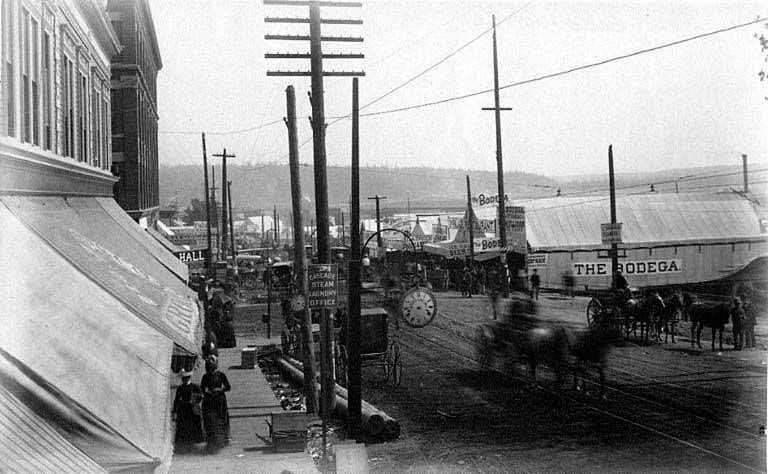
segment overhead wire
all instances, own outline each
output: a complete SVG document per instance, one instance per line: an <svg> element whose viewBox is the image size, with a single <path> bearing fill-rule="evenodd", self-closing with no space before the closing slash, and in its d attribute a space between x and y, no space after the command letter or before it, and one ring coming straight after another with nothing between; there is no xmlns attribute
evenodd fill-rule
<svg viewBox="0 0 768 474"><path fill-rule="evenodd" d="M692 41L742 28L763 22L768 21L768 17L763 17L752 21L726 27L655 46L635 51L625 54L567 69L552 73L542 75L500 86L499 90L507 89L573 73L579 71L607 64L640 55L645 54ZM416 109L460 100L492 92L495 89L487 89L461 95L415 105L386 110L360 114L361 117L368 116L382 115Z"/></svg>

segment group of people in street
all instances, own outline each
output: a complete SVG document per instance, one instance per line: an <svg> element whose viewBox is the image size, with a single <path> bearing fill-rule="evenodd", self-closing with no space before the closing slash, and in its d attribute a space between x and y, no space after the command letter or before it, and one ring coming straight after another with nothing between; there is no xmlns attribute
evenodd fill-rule
<svg viewBox="0 0 768 474"><path fill-rule="evenodd" d="M755 327L757 323L757 309L746 294L739 297L735 297L732 302L731 314L734 350L739 350L751 348L755 349Z"/></svg>
<svg viewBox="0 0 768 474"><path fill-rule="evenodd" d="M180 374L182 381L181 385L177 388L173 404L172 415L176 422L175 446L177 452L190 452L197 443L206 442L206 453L216 453L229 442L230 428L227 400L225 393L230 391L231 387L225 374L218 370L218 358L212 354L205 361L205 372L199 385L191 382L192 372L183 370Z"/></svg>

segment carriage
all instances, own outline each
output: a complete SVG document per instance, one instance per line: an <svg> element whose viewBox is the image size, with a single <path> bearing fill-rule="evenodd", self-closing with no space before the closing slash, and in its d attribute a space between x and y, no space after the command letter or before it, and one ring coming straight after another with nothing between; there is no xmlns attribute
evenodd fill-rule
<svg viewBox="0 0 768 474"><path fill-rule="evenodd" d="M360 351L362 367L373 366L381 369L385 383L395 388L399 386L401 382L403 368L400 348L397 336L399 324L396 318L394 322L395 332L394 337L389 338L389 313L383 307L361 309L361 332ZM346 386L346 378L348 363L348 354L346 340L343 333L341 333L334 354L336 379L339 384Z"/></svg>
<svg viewBox="0 0 768 474"><path fill-rule="evenodd" d="M587 322L590 326L597 323L604 324L611 332L628 334L629 330L634 326L633 315L628 311L626 311L626 301L632 297L632 289L629 296L623 295L619 292L612 289L600 290L594 293L587 306L586 311Z"/></svg>

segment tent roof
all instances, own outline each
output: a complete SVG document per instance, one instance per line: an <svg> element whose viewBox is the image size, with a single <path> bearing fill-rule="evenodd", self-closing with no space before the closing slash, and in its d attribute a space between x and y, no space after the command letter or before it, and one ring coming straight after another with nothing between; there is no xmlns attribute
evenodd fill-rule
<svg viewBox="0 0 768 474"><path fill-rule="evenodd" d="M121 227L124 231L128 233L150 253L155 260L159 262L177 276L182 282L187 282L189 278L188 266L169 252L176 251L180 251L180 249L174 250L175 245L166 239L158 232L153 229L146 228L154 238L147 238L142 229L112 198L102 198L98 197L92 199L86 198L81 200L88 202L96 202L108 216ZM94 211L100 212L99 208Z"/></svg>
<svg viewBox="0 0 768 474"><path fill-rule="evenodd" d="M105 470L63 437L6 389L0 386L0 454L0 472L33 472L41 474L57 474L108 473Z"/></svg>
<svg viewBox="0 0 768 474"><path fill-rule="evenodd" d="M5 206L0 205L3 250L0 254L0 270L6 275L13 275L12 285L0 285L0 313L4 315L4 327L0 334L0 384L58 429L65 438L99 464L108 468L153 465L170 456L170 431L168 423L170 395L169 390L170 363L173 345L171 340L154 329L89 274L74 265L60 252L27 227Z"/></svg>
<svg viewBox="0 0 768 474"><path fill-rule="evenodd" d="M126 231L126 226L118 224L110 213L106 212L101 203L93 198L27 197L3 196L0 200L13 215L39 238L59 253L75 268L86 275L133 312L190 353L197 353L201 344L202 334L202 323L197 301L197 295L180 280L176 274L158 264L158 260L147 248L150 237L143 232Z"/></svg>
<svg viewBox="0 0 768 474"><path fill-rule="evenodd" d="M622 239L625 244L666 244L670 245L694 242L703 242L743 240L764 240L768 236L761 233L758 215L749 201L735 194L670 193L633 195L616 197L617 221L622 223ZM517 204L525 207L527 239L533 251L553 249L583 249L604 248L601 239L601 224L610 222L609 198L605 196L595 197L562 197L521 202Z"/></svg>

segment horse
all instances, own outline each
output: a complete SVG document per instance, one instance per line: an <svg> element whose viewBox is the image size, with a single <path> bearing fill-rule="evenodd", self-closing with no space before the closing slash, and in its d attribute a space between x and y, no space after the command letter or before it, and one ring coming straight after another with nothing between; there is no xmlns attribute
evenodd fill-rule
<svg viewBox="0 0 768 474"><path fill-rule="evenodd" d="M611 338L609 332L609 327L605 324L594 324L589 326L586 330L581 330L569 333L569 355L574 368L574 389L578 389L578 379L579 375L585 377L590 367L596 367L598 372L599 377L600 393L604 394L606 360L611 346Z"/></svg>
<svg viewBox="0 0 768 474"><path fill-rule="evenodd" d="M691 346L693 346L695 341L699 348L702 348L700 341L701 333L704 326L712 328L712 351L715 351L715 336L716 330L719 330L719 347L721 351L723 350L722 339L725 325L729 322L731 309L729 305L725 303L718 304L714 306L708 306L696 300L693 295L687 293L683 294L684 310L691 322Z"/></svg>
<svg viewBox="0 0 768 474"><path fill-rule="evenodd" d="M654 330L656 339L660 339L658 323L664 310L664 300L656 293L648 297L634 298L628 298L623 308L625 323L626 338L631 331L637 338L637 328L638 322L640 327L640 338L644 343L648 343L651 330Z"/></svg>
<svg viewBox="0 0 768 474"><path fill-rule="evenodd" d="M684 303L682 294L678 291L673 291L667 298L663 300L663 309L658 314L659 318L657 321L657 334L659 334L659 341L660 339L660 332L663 330L665 334L664 342L667 343L670 333L672 338L672 343L675 343L676 324L679 316L684 311Z"/></svg>

